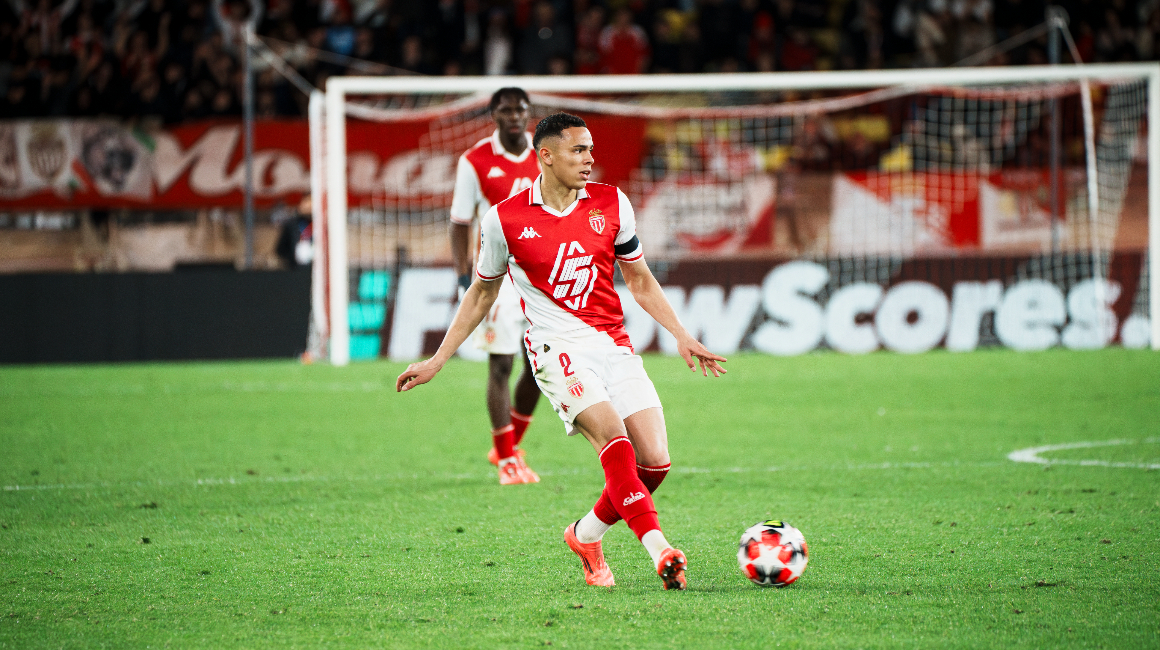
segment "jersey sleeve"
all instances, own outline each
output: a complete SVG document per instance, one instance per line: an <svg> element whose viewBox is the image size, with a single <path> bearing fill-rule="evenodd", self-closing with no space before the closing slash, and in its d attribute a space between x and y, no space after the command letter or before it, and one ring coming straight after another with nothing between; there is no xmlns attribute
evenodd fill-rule
<svg viewBox="0 0 1160 650"><path fill-rule="evenodd" d="M636 234L635 213L628 198L621 190L616 189L619 202L619 215L620 227L614 241L614 246L617 259L628 262L637 261L643 257L643 248Z"/></svg>
<svg viewBox="0 0 1160 650"><path fill-rule="evenodd" d="M492 206L483 217L480 227L481 245L476 272L481 279L489 281L501 278L507 271L509 253L505 237L499 220L497 207Z"/></svg>
<svg viewBox="0 0 1160 650"><path fill-rule="evenodd" d="M477 173L473 166L467 159L466 154L459 158L456 174L456 178L452 202L450 210L450 219L452 223L463 225L470 225L476 214L477 207L481 202L486 203Z"/></svg>

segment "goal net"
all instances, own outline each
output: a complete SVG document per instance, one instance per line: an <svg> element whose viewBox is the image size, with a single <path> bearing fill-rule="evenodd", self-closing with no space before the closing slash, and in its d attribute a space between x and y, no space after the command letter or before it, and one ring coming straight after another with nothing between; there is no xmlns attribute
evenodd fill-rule
<svg viewBox="0 0 1160 650"><path fill-rule="evenodd" d="M351 358L418 355L417 345L387 344L398 322L424 347L450 316L454 291L447 221L458 155L495 130L486 106L493 90L518 85L532 96L532 121L559 110L583 116L595 138L594 180L619 186L632 200L647 258L686 320L696 321L704 336L730 329L725 348L749 347L776 354L795 354L823 346L850 353L885 348L912 353L940 345L960 351L990 344L1032 350L1061 344L1072 348L1141 347L1160 340L1149 278L1149 241L1157 243L1157 170L1147 161L1160 153L1159 135L1149 128L1159 95L1160 65L1128 64L1084 67L990 68L841 73L544 78L333 78L312 112L317 213L326 262L317 264L313 348L339 365ZM419 305L397 303L410 269L422 269L421 282L443 284ZM701 309L717 310L738 323L703 322ZM715 299L700 288L719 285L721 296Z"/></svg>

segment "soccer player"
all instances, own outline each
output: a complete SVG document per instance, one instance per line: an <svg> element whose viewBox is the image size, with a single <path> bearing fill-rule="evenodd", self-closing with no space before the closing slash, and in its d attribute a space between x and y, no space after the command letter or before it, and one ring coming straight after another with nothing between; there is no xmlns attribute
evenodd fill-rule
<svg viewBox="0 0 1160 650"><path fill-rule="evenodd" d="M529 98L521 88L507 87L494 92L489 107L497 129L490 137L479 141L460 157L450 215L451 250L462 296L471 284L472 251L470 247L470 231L474 217L482 215L492 206L530 187L539 170L527 130ZM527 325L519 303L519 297L510 279L504 279L493 307L471 337L475 346L490 354L486 395L493 445L488 455L489 461L497 466L501 485L539 482L539 477L525 463L523 450L518 447L531 421L540 394L524 351L523 334ZM517 352L522 360L522 371L514 390L514 399L509 398L509 380Z"/></svg>
<svg viewBox="0 0 1160 650"><path fill-rule="evenodd" d="M538 122L533 142L542 172L530 188L492 207L481 222L482 243L475 280L463 298L441 346L432 358L409 366L397 379L397 390L406 391L431 380L490 309L500 291L501 279L507 273L515 282L531 325L524 337L537 383L563 421L567 434L581 433L595 448L605 474L605 487L593 510L565 529L565 542L581 559L587 584L609 586L616 584L600 548L603 534L622 518L647 550L666 589L685 589L686 556L664 538L651 495L670 470L666 430L660 400L626 334L621 303L613 285L614 262L618 266L629 290L638 303L677 339L679 353L690 369L721 376L725 359L708 351L682 325L644 261L642 247L636 235L634 212L626 196L613 186L588 181L593 165L593 139L582 118L560 112Z"/></svg>

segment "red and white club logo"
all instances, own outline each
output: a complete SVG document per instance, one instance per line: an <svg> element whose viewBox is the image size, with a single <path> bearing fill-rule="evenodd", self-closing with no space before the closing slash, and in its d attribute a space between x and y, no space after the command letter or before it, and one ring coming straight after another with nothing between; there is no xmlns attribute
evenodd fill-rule
<svg viewBox="0 0 1160 650"><path fill-rule="evenodd" d="M595 232L599 234L602 234L605 227L605 219L600 209L594 209L589 212L589 221L590 225Z"/></svg>
<svg viewBox="0 0 1160 650"><path fill-rule="evenodd" d="M578 399L583 398L584 388L582 382L576 377L570 377L566 383L568 389L571 394Z"/></svg>
<svg viewBox="0 0 1160 650"><path fill-rule="evenodd" d="M592 264L593 255L587 254L577 240L560 244L553 269L548 279L548 283L552 288L552 297L557 300L562 300L565 305L574 311L585 307L589 296L595 287L598 269Z"/></svg>

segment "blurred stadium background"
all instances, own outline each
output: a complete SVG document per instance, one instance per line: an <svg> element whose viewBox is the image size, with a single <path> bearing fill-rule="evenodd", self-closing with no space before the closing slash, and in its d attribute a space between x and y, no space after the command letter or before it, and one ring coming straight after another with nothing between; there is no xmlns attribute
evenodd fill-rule
<svg viewBox="0 0 1160 650"><path fill-rule="evenodd" d="M328 356L332 278L310 266L324 253L314 220L326 217L324 201L312 201L309 92L340 76L433 78L516 75L623 75L890 70L949 67L1150 62L1159 58L1160 2L1060 2L1061 14L1031 0L557 0L321 1L9 0L0 8L0 260L0 362ZM1149 344L1147 90L1143 81L1108 78L1092 87L1093 124L1085 128L1082 89L1074 82L950 89L844 88L536 95L536 116L561 108L592 119L605 144L601 173L633 197L655 271L688 321L721 347L789 354L825 347L846 351L1052 347L1145 346ZM349 261L340 326L349 333L349 357L409 359L431 349L451 308L445 216L457 154L491 130L480 91L430 95L373 94L348 108ZM665 350L668 342L628 309L637 347ZM1099 206L1089 211L1089 163L1098 169ZM870 322L881 305L891 305L898 327ZM1045 21L1066 15L1071 44ZM803 293L823 306L786 312ZM833 298L844 290L843 312L831 318ZM1098 160L1088 160L1088 136L1095 138ZM1011 288L1043 279L1050 287Z"/></svg>

